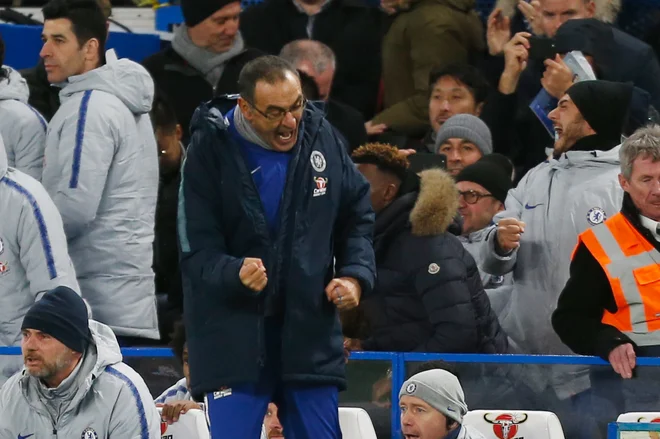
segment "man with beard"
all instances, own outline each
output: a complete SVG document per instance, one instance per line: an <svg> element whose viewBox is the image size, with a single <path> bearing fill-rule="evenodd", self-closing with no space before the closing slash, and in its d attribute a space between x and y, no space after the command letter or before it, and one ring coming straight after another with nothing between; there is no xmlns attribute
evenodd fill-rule
<svg viewBox="0 0 660 439"><path fill-rule="evenodd" d="M0 438L52 437L125 439L129 438L160 439L160 417L146 385L140 375L124 363L116 337L108 326L88 319L88 311L83 299L68 287L58 287L47 293L29 309L22 322L22 341L21 346L25 367L6 382L0 391Z"/></svg>
<svg viewBox="0 0 660 439"><path fill-rule="evenodd" d="M570 258L579 234L590 227L601 223L618 211L622 198L617 178L619 171L618 147L626 121L633 90L633 85L601 81L585 81L573 85L560 100L557 108L549 114L557 132L552 158L530 170L516 187L510 191L505 202L505 210L494 217L497 226L490 231L484 251L483 270L494 275L503 275L513 271L514 287L510 301L500 315L500 322L516 347L528 354L570 354L570 350L557 337L550 324L550 317L555 308L558 296L569 277ZM556 396L556 412L578 416L584 391L589 388L588 370L583 367L554 369L552 374L541 373L529 383L539 392L547 391L544 402L548 407ZM572 427L569 415L561 421L570 432Z"/></svg>

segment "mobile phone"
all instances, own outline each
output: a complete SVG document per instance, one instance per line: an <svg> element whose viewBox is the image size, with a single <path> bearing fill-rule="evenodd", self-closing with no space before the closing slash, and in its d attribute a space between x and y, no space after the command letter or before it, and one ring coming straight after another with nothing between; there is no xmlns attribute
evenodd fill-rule
<svg viewBox="0 0 660 439"><path fill-rule="evenodd" d="M533 36L528 39L530 45L529 54L529 58L543 61L547 59L554 59L557 54L556 42L553 38Z"/></svg>
<svg viewBox="0 0 660 439"><path fill-rule="evenodd" d="M446 155L442 154L420 153L414 153L416 154L411 154L408 158L410 165L410 171L417 173L421 172L428 169L440 168L441 169L446 170Z"/></svg>

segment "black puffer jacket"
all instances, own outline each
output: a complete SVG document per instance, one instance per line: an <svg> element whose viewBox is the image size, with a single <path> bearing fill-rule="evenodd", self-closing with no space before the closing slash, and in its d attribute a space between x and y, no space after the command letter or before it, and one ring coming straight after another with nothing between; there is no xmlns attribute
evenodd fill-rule
<svg viewBox="0 0 660 439"><path fill-rule="evenodd" d="M433 352L440 353L506 353L508 348L507 338L490 306L490 302L483 288L476 263L457 238L446 230L455 216L458 201L453 179L442 170L429 170L422 172L420 190L404 194L377 216L374 240L377 268L377 282L373 294L363 301L363 308L370 327L370 337L362 342L364 350Z"/></svg>

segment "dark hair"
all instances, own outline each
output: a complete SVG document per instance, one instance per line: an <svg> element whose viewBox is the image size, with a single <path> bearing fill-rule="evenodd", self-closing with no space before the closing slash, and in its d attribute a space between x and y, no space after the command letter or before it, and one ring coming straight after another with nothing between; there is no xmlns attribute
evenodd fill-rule
<svg viewBox="0 0 660 439"><path fill-rule="evenodd" d="M429 78L429 89L431 93L438 80L445 76L450 76L458 82L465 85L469 90L473 96L475 103L479 104L485 101L488 95L490 88L489 83L480 71L475 67L468 64L451 64L440 68L436 68L431 71Z"/></svg>
<svg viewBox="0 0 660 439"><path fill-rule="evenodd" d="M186 333L185 326L182 320L180 320L175 323L173 332L171 336L170 346L179 360L183 362L183 355L184 347L186 343Z"/></svg>
<svg viewBox="0 0 660 439"><path fill-rule="evenodd" d="M257 82L264 81L270 84L285 80L287 72L291 73L297 77L299 77L297 70L287 61L280 57L272 55L267 55L255 59L247 63L242 69L239 75L238 84L238 90L240 95L250 103L254 103L254 93Z"/></svg>
<svg viewBox="0 0 660 439"><path fill-rule="evenodd" d="M163 94L162 90L158 90L155 94L151 112L150 113L151 119L154 129L161 129L167 134L174 132L178 123L175 111L168 98Z"/></svg>
<svg viewBox="0 0 660 439"><path fill-rule="evenodd" d="M309 75L302 71L298 70L298 72L300 79L302 91L305 98L309 101L319 100L320 98L318 87L314 79Z"/></svg>
<svg viewBox="0 0 660 439"><path fill-rule="evenodd" d="M103 10L97 0L51 0L42 9L44 20L67 19L71 21L71 28L77 39L80 46L94 38L98 40L99 44L99 58L101 61L104 57L107 33L106 18Z"/></svg>
<svg viewBox="0 0 660 439"><path fill-rule="evenodd" d="M368 143L361 146L354 151L351 156L355 164L371 164L376 165L379 170L394 175L399 178L402 182L406 179L409 162L407 158L399 154L399 149L389 144L377 143Z"/></svg>
<svg viewBox="0 0 660 439"><path fill-rule="evenodd" d="M434 361L429 361L419 364L413 369L411 374L407 377L409 378L419 373L431 370L439 369L444 370L456 376L460 384L460 375L457 370L453 365L442 360L432 360Z"/></svg>

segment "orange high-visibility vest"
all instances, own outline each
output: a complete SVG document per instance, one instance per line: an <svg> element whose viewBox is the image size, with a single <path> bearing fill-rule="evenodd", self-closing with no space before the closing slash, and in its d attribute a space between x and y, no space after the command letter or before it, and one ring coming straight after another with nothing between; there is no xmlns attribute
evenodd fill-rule
<svg viewBox="0 0 660 439"><path fill-rule="evenodd" d="M582 233L579 237L578 245L582 241L604 270L610 283L617 308L617 313L611 313L605 310L601 322L617 328L639 346L660 345L660 252L620 213L619 213L608 220Z"/></svg>

